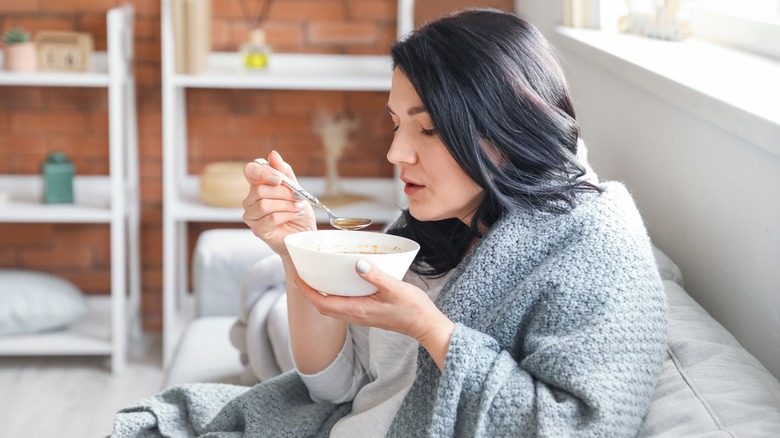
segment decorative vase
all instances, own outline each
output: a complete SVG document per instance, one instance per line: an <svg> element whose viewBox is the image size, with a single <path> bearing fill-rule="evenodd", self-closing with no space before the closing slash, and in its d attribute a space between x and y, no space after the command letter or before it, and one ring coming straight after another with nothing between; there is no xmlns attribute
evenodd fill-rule
<svg viewBox="0 0 780 438"><path fill-rule="evenodd" d="M37 66L37 58L36 47L33 41L28 41L28 42L6 45L4 49L4 66L7 71L24 72L35 71Z"/></svg>
<svg viewBox="0 0 780 438"><path fill-rule="evenodd" d="M240 47L240 52L242 56L244 68L248 70L262 70L268 67L271 50L270 46L267 44L264 31L261 29L253 29L250 33L250 40Z"/></svg>
<svg viewBox="0 0 780 438"><path fill-rule="evenodd" d="M73 182L74 176L74 166L64 153L56 152L51 152L44 163L42 169L44 184L44 203L48 204L61 203L74 203L74 198Z"/></svg>

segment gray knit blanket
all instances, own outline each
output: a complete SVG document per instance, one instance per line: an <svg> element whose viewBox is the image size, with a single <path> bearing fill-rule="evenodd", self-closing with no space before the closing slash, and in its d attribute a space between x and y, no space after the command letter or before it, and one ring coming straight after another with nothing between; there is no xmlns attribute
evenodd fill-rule
<svg viewBox="0 0 780 438"><path fill-rule="evenodd" d="M510 215L499 220L458 267L435 302L456 324L442 373L424 349L419 350L417 376L391 426L389 437L429 436L433 437L568 436L609 437L635 436L649 404L661 368L666 341L666 303L644 224L627 190L619 183L606 183L602 194L586 195L569 215L533 214ZM282 437L327 436L333 424L350 411L350 404L312 403L304 384L293 371L250 388L216 384L191 384L176 386L119 411L114 422L113 437Z"/></svg>

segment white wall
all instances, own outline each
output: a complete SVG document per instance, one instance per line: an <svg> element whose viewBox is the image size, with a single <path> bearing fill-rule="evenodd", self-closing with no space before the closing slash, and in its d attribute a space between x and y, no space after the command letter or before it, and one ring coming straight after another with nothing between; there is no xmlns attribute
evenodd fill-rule
<svg viewBox="0 0 780 438"><path fill-rule="evenodd" d="M780 156L716 126L614 75L576 53L562 52L583 136L590 145L591 163L601 178L623 181L632 192L655 244L670 256L682 269L686 290L776 376L780 378ZM517 12L548 33L559 12L546 0L516 0Z"/></svg>

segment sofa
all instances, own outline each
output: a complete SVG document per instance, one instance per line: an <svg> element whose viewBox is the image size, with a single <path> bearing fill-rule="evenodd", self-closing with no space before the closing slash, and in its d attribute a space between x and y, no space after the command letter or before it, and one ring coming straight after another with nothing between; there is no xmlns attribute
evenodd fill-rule
<svg viewBox="0 0 780 438"><path fill-rule="evenodd" d="M216 382L251 385L293 368L289 352L283 278L278 257L247 229L216 229L203 232L197 241L193 263L193 283L196 305L196 316L185 332L165 373L164 387L191 382ZM668 305L668 338L667 357L652 401L638 437L780 437L780 382L723 327L686 293L682 274L677 265L658 248L653 248L659 272L662 278Z"/></svg>

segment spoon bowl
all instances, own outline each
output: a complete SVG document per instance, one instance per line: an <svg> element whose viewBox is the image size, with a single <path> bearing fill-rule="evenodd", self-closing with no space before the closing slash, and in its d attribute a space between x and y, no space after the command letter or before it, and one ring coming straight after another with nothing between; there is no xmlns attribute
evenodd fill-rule
<svg viewBox="0 0 780 438"><path fill-rule="evenodd" d="M372 220L364 218L348 218L336 216L332 211L315 197L296 183L284 175L280 173L282 183L308 200L308 201L324 210L329 218L329 223L334 227L341 230L360 230L372 224ZM266 160L262 158L254 159L254 162L263 166L270 167L270 163Z"/></svg>

